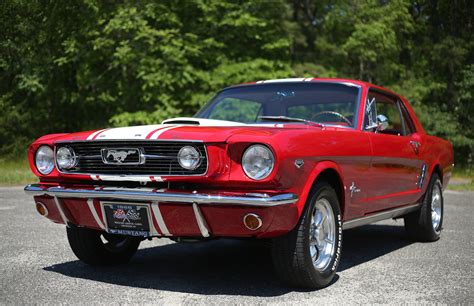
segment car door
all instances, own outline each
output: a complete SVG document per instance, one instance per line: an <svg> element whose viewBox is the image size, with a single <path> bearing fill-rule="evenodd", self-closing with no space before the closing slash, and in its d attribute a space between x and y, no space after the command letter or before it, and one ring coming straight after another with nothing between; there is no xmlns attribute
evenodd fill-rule
<svg viewBox="0 0 474 306"><path fill-rule="evenodd" d="M364 125L365 131L369 134L369 138L372 148L371 164L369 173L371 182L367 200L366 214L412 203L419 197L420 192L417 183L421 168L423 164L418 155L420 143L414 139L412 127L404 121L404 107L399 98L386 92L377 89L369 89L367 103L370 107L365 109L370 112ZM387 125L382 128L380 124L381 115L388 119ZM374 117L378 118L379 124L371 124Z"/></svg>

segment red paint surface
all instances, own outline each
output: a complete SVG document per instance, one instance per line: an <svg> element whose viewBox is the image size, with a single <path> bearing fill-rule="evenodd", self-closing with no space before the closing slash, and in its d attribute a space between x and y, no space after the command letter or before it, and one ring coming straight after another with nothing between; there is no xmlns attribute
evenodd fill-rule
<svg viewBox="0 0 474 306"><path fill-rule="evenodd" d="M296 205L287 205L276 207L263 208L259 207L223 206L215 205L200 205L201 212L206 221L209 231L213 236L224 237L272 237L277 236L286 232L295 226L298 220L298 211ZM183 203L172 204L166 203L160 203L160 210L168 230L173 236L182 237L200 237L201 233L193 210L192 205ZM100 226L96 222L89 208L85 199L63 199L62 204L63 209L69 220L75 224L92 229L101 230ZM34 201L39 201L45 204L49 211L48 218L57 223L63 223L53 199L46 196L37 196ZM255 213L259 215L263 221L263 225L260 229L253 231L246 228L243 223L243 217L248 213ZM102 215L99 201L94 201L96 211L104 225L106 224ZM160 236L161 234L157 221L151 213L153 223ZM150 203L139 203L141 204L150 205Z"/></svg>

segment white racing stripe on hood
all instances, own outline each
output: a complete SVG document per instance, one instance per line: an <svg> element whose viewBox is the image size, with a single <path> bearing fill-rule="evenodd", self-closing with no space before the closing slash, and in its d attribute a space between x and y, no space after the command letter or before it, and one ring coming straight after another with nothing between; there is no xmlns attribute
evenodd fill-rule
<svg viewBox="0 0 474 306"><path fill-rule="evenodd" d="M87 138L87 140L92 140L101 133L107 130L108 129L102 129L97 131L96 131L90 134Z"/></svg>
<svg viewBox="0 0 474 306"><path fill-rule="evenodd" d="M267 123L251 124L247 124L239 122L220 120L187 117L179 117L177 118L169 119L164 121L163 124L157 125L149 125L125 127L106 129L99 130L94 132L87 137L87 140L110 140L143 139L159 139L160 135L172 129L182 126L211 127L242 127L246 126L259 127L283 127L283 124Z"/></svg>
<svg viewBox="0 0 474 306"><path fill-rule="evenodd" d="M149 136L148 139L159 139L159 136L165 132L174 128L180 127L175 125L174 125L172 126L166 127L158 130Z"/></svg>
<svg viewBox="0 0 474 306"><path fill-rule="evenodd" d="M144 125L142 126L122 127L118 128L114 128L99 132L95 139L96 140L113 140L134 139L146 139L147 135L154 130L158 129L164 125ZM89 139L93 139L92 135L87 138Z"/></svg>

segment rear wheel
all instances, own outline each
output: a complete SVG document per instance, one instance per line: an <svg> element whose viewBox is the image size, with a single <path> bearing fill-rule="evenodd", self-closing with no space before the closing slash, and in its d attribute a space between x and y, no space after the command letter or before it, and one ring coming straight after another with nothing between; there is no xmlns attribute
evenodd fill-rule
<svg viewBox="0 0 474 306"><path fill-rule="evenodd" d="M72 250L79 259L84 262L91 265L115 265L127 263L138 249L141 239L136 237L110 234L90 229L71 226L67 228L67 237Z"/></svg>
<svg viewBox="0 0 474 306"><path fill-rule="evenodd" d="M275 269L280 278L289 285L298 287L315 289L327 286L334 278L340 260L342 241L342 222L338 198L333 188L325 182L320 182L312 189L304 212L296 228L286 235L275 239L272 246L272 252Z"/></svg>
<svg viewBox="0 0 474 306"><path fill-rule="evenodd" d="M418 211L413 212L404 217L404 221L406 230L412 238L421 241L435 241L439 239L442 228L444 208L443 189L439 175L435 172L431 178L430 182L421 207Z"/></svg>

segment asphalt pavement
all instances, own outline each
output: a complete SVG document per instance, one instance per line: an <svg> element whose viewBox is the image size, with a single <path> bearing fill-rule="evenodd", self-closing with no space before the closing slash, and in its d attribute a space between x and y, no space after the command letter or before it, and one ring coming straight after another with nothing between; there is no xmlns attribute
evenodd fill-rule
<svg viewBox="0 0 474 306"><path fill-rule="evenodd" d="M274 273L268 249L254 242L221 239L208 242L190 243L175 243L167 239L156 239L142 243L139 251L128 265L113 267L90 267L78 261L70 249L66 238L65 227L48 221L36 213L32 199L23 193L22 187L0 187L0 304L49 303L127 303L206 304L279 303L283 304L372 303L433 302L474 304L474 266L473 249L474 193L447 191L445 195L445 221L441 239L434 243L421 243L409 241L405 233L402 220L388 221L344 231L343 254L335 282L325 289L314 291L303 291L281 286Z"/></svg>

